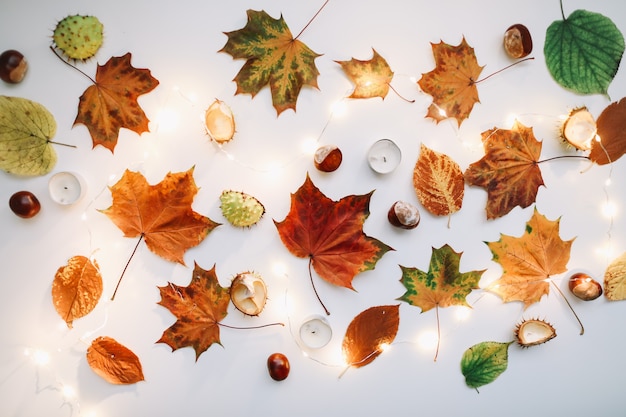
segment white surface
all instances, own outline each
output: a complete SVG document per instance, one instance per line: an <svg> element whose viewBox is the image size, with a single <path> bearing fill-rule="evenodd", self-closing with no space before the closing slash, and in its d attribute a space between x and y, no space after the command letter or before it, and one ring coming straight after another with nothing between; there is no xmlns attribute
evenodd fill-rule
<svg viewBox="0 0 626 417"><path fill-rule="evenodd" d="M296 112L287 111L277 118L267 88L255 97L236 95L232 80L244 62L217 51L227 42L223 32L243 28L247 9L266 10L273 18L282 14L295 35L323 3L261 0L214 2L188 0L173 2L121 1L104 2L4 0L0 17L0 49L19 49L31 63L26 79L19 85L0 84L0 94L24 97L45 104L58 121L56 140L79 148L56 147L60 160L51 175L25 179L0 173L0 202L22 188L34 192L42 202L41 214L28 221L12 215L7 204L0 205L3 320L0 325L0 414L8 416L177 416L503 415L623 415L626 337L623 330L626 303L599 300L587 303L568 297L587 328L583 337L565 303L554 292L524 312L520 303L503 304L497 296L478 290L468 296L471 314L454 307L440 310L442 336L438 362L427 336L435 330L435 314L395 300L403 294L398 264L427 270L432 248L448 244L462 254L461 271L487 269L480 283L482 288L502 273L483 241L498 241L500 233L520 236L534 208L518 209L496 221L485 221L486 191L467 186L463 209L451 218L435 218L423 209L421 226L409 232L391 227L385 213L396 199L419 204L412 188L412 172L421 143L456 160L463 170L483 155L479 133L495 126L509 129L516 115L543 143L542 158L575 153L563 147L557 137L559 117L575 106L586 105L596 117L611 101L603 96L578 96L557 86L545 67L542 50L546 26L561 17L558 1L360 1L332 0L300 39L322 56L317 59L320 90L303 89ZM295 340L303 319L322 312L308 281L307 260L295 258L282 245L272 220L283 220L289 210L290 196L303 183L307 170L320 190L332 199L374 190L364 231L395 248L378 262L377 268L354 278L355 292L326 284L315 276L317 288L331 312L332 341L311 358L304 356ZM140 136L123 128L114 154L102 147L93 148L85 126L72 127L80 94L90 85L85 77L60 62L48 48L56 21L75 13L96 15L105 25L105 43L95 58L79 66L93 76L97 64L131 51L133 67L150 69L161 85L138 100L151 121L151 132ZM127 168L141 171L152 184L168 173L191 168L200 188L193 209L222 224L201 245L185 253L186 267L164 261L141 245L114 301L108 299L134 245L98 210L110 206L108 189ZM568 269L588 271L600 281L609 259L603 251L609 245L616 256L626 250L625 159L600 168L578 160L563 160L540 165L546 187L539 189L536 208L551 220L561 217L561 238L574 239ZM225 322L241 326L283 321L292 325L251 331L221 330L222 345L214 345L197 360L191 347L172 352L167 345L154 343L175 318L159 304L158 285L188 285L194 261L207 270L214 265L223 286L237 273L252 269L264 275L271 297L260 318L246 318L231 306ZM478 85L481 102L458 130L454 121L437 124L424 118L431 97L419 92L413 80L434 67L430 41L458 44L464 34L486 75L510 63L501 46L504 29L518 21L527 25L533 35L535 59ZM511 345L508 369L496 381L477 392L466 387L458 364L464 350L479 341L511 341L515 325L523 316L547 318L557 328L558 337L544 345L524 350ZM365 368L350 370L339 379L340 363L341 340L351 319L370 306L400 303L400 329L392 348ZM98 261L104 278L104 295L98 307L69 331L53 309L50 292L55 271L74 255L89 255ZM85 359L86 346L97 336L111 336L134 351L142 361L146 381L130 386L111 386L90 371ZM370 59L372 46L387 60L395 74L392 86L416 103L409 104L390 92L386 99L342 100L354 88L334 60ZM257 227L235 230L221 216L218 197L224 189L242 190L262 200L268 212ZM221 151L203 133L202 117L204 109L217 97L232 107L238 124L236 138ZM47 179L57 171L79 172L88 184L86 197L74 206L61 207L48 198ZM380 138L391 138L402 148L402 164L390 175L377 175L368 166L366 156L370 145ZM303 147L313 141L336 144L343 150L344 164L333 174L318 173ZM581 7L611 17L623 33L626 29L626 7L623 2L565 0L565 15ZM279 350L291 360L290 378L280 383L270 380L264 364L268 355ZM614 102L626 95L626 71L623 64L608 92ZM601 210L608 200L617 207L610 219ZM565 292L565 275L553 278ZM331 114L338 102L345 111Z"/></svg>

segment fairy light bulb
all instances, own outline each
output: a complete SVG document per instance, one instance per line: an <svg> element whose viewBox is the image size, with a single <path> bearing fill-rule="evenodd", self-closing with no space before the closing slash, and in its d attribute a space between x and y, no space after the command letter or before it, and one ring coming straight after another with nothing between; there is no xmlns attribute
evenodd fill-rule
<svg viewBox="0 0 626 417"><path fill-rule="evenodd" d="M429 351L433 350L437 347L438 340L437 331L428 329L423 331L418 334L416 343L422 350Z"/></svg>
<svg viewBox="0 0 626 417"><path fill-rule="evenodd" d="M312 137L309 137L304 139L301 143L300 147L302 152L306 155L310 156L314 155L318 147L318 143L317 139Z"/></svg>
<svg viewBox="0 0 626 417"><path fill-rule="evenodd" d="M61 390L63 396L67 401L76 397L76 392L74 388L68 385L62 385Z"/></svg>
<svg viewBox="0 0 626 417"><path fill-rule="evenodd" d="M604 217L610 219L614 218L617 213L617 205L613 202L611 201L607 201L603 203L601 207L601 211Z"/></svg>
<svg viewBox="0 0 626 417"><path fill-rule="evenodd" d="M346 115L347 111L347 106L346 102L342 99L343 100L339 100L332 104L331 108L332 116L335 117L342 117Z"/></svg>
<svg viewBox="0 0 626 417"><path fill-rule="evenodd" d="M388 352L390 350L391 346L389 343L384 342L379 345L379 349L381 352L382 353Z"/></svg>

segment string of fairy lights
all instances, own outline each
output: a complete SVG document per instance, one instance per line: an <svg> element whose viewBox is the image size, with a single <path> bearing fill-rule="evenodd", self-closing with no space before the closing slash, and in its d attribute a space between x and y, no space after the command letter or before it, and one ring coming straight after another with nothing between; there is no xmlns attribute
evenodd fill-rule
<svg viewBox="0 0 626 417"><path fill-rule="evenodd" d="M86 410L81 408L80 393L70 384L66 383L56 370L52 353L35 347L27 347L22 350L23 358L0 384L6 384L13 374L29 364L34 368L36 384L39 384L39 373L49 373L53 382L43 387L35 387L38 394L45 391L56 392L59 396L59 407L67 407L70 416L100 417L96 409ZM343 93L329 108L329 114L317 137L302 140L300 151L281 163L270 167L253 164L243 160L225 145L210 141L212 146L229 161L249 171L268 173L275 169L282 171L304 157L311 157L325 136L332 122L348 114L347 94ZM174 87L167 96L161 108L157 110L152 135L157 136L161 133L170 131L176 128L182 112L192 111L198 114L199 127L202 123L204 109L198 102L196 95ZM323 349L335 349L332 345L319 350L307 348L294 331L295 327L290 312L293 308L287 289L284 299L287 322L292 339L298 346L303 356L319 364L340 370L339 377L353 364L347 364L339 355L328 356ZM614 221L619 211L613 195L614 184L612 163L610 168L603 186L605 198L600 208L600 212L608 221L605 245L596 250L599 256L603 256L607 265L616 254L612 246ZM432 328L426 327L411 340L397 340L390 344L382 344L372 355L389 351L392 346L401 345L413 345L424 351L433 351L438 341L446 337L446 333L440 334ZM89 224L89 214L102 196L108 190L108 185L95 194L80 217L87 226L91 256L97 251L92 248L92 232ZM78 338L76 343L87 344L91 337L107 325L108 305L104 309L104 318L102 323L95 328L88 331ZM508 116L507 124L513 117L517 119L542 119L563 121L566 116L557 116L526 114ZM471 314L471 308L457 308L455 315L457 323L467 321ZM274 274L288 280L288 272L285 265L276 263ZM182 98L187 108L182 109L170 103L176 97ZM119 177L119 173L114 173L109 176L109 183L112 183ZM460 135L459 129L450 121L450 128ZM475 143L466 142L466 146L476 146ZM474 303L479 303L482 295ZM63 322L61 328L67 328Z"/></svg>

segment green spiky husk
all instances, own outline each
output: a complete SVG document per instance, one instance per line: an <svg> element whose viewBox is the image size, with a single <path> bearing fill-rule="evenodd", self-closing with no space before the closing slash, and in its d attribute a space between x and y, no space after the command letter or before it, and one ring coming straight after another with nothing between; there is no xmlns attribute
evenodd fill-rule
<svg viewBox="0 0 626 417"><path fill-rule="evenodd" d="M70 15L58 22L53 34L53 39L55 46L71 59L80 60L85 60L94 56L102 44L103 40L103 25L95 16Z"/></svg>
<svg viewBox="0 0 626 417"><path fill-rule="evenodd" d="M261 202L254 197L239 191L228 190L223 192L220 197L221 205L220 207L225 218L233 225L239 227L248 227L257 223L262 217L266 210Z"/></svg>

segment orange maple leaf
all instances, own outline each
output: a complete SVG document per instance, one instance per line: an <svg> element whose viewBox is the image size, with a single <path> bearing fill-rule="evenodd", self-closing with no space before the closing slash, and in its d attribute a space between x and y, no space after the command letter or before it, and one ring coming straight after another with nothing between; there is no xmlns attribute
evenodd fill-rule
<svg viewBox="0 0 626 417"><path fill-rule="evenodd" d="M325 196L313 183L307 174L305 182L291 197L291 208L285 219L281 222L274 221L282 241L286 248L295 256L309 259L309 269L311 265L321 278L332 284L353 289L352 280L358 273L373 269L380 258L388 251L393 249L379 240L365 235L362 229L364 222L369 215L369 202L373 191L367 194L347 196L336 202Z"/></svg>
<svg viewBox="0 0 626 417"><path fill-rule="evenodd" d="M436 65L434 70L422 75L418 83L422 90L433 97L433 102L428 109L427 117L433 118L437 122L452 117L456 119L459 126L468 117L475 103L479 102L478 91L475 85L483 68L478 65L473 49L463 37L462 42L457 46L452 46L443 42L436 44L431 44Z"/></svg>
<svg viewBox="0 0 626 417"><path fill-rule="evenodd" d="M124 127L140 134L149 130L148 125L149 121L137 101L138 96L150 92L159 84L158 80L151 76L150 70L133 68L130 63L132 54L128 53L121 57L112 57L103 65L98 65L94 85L88 87L80 98L77 116L73 124L84 124L88 129L92 138L93 146L101 145L113 152L117 142L120 128Z"/></svg>
<svg viewBox="0 0 626 417"><path fill-rule="evenodd" d="M560 219L550 221L535 209L531 218L527 223L522 237L502 235L498 242L486 242L493 255L493 260L501 265L503 270L502 277L488 286L487 290L499 295L504 302L522 301L525 308L536 302L540 301L541 297L549 293L550 278L555 275L566 271L570 255L571 246L574 240L564 241L559 237L559 227Z"/></svg>
<svg viewBox="0 0 626 417"><path fill-rule="evenodd" d="M225 318L230 300L230 291L228 287L222 287L219 283L215 271L215 264L209 271L202 269L196 262L190 284L185 287L170 283L164 287L159 287L161 298L158 304L167 308L177 317L177 321L162 333L162 337L155 343L164 343L168 345L174 350L184 347L190 346L194 348L196 355L196 359L214 343L221 344L220 339L219 322Z"/></svg>
<svg viewBox="0 0 626 417"><path fill-rule="evenodd" d="M597 120L597 132L599 141L597 140L592 141L591 149L589 157L592 161L599 165L608 164L614 162L626 153L626 98L622 98L619 102L614 102L604 109Z"/></svg>
<svg viewBox="0 0 626 417"><path fill-rule="evenodd" d="M495 128L482 133L483 146L486 153L484 157L472 164L464 173L465 180L471 185L480 186L488 192L488 199L486 209L488 220L503 216L509 212L516 206L526 208L535 202L539 186L544 185L541 173L538 164L542 145L534 136L532 129L525 126L516 120L511 130Z"/></svg>
<svg viewBox="0 0 626 417"><path fill-rule="evenodd" d="M344 72L355 85L355 88L349 98L365 98L380 97L384 99L388 93L390 87L390 83L394 74L385 59L376 52L373 48L373 57L369 60L365 61L352 58L350 61L334 61L340 64Z"/></svg>
<svg viewBox="0 0 626 417"><path fill-rule="evenodd" d="M110 187L113 201L112 206L102 211L124 232L125 237L142 237L151 251L167 260L184 264L183 256L186 250L199 244L219 224L193 211L191 205L198 189L193 178L193 167L186 172L176 173L168 173L162 182L150 186L142 174L126 170L123 176L114 186Z"/></svg>

